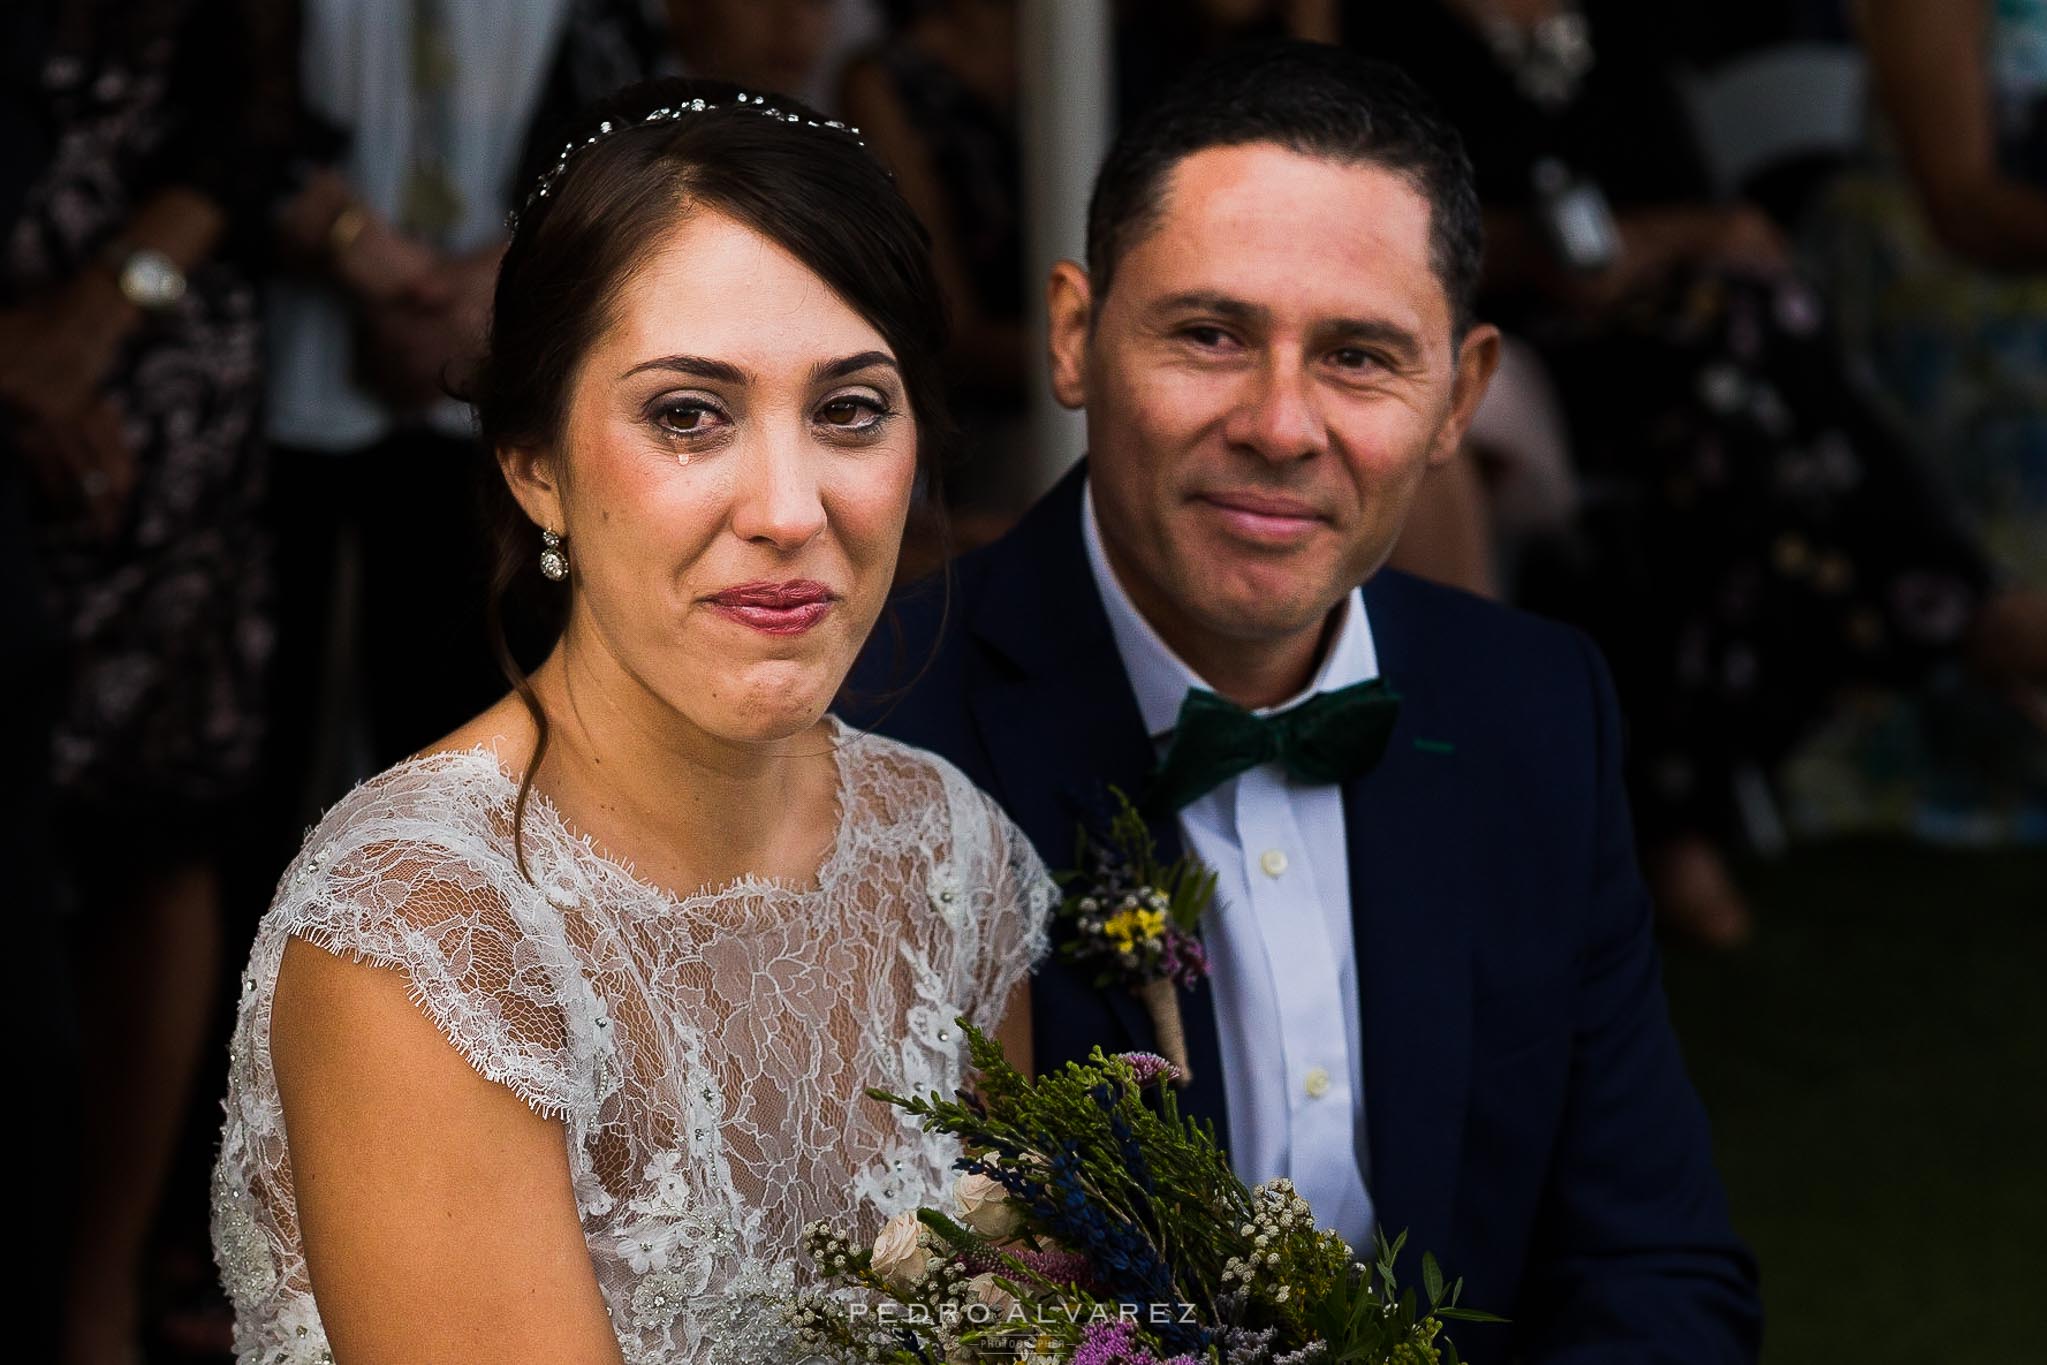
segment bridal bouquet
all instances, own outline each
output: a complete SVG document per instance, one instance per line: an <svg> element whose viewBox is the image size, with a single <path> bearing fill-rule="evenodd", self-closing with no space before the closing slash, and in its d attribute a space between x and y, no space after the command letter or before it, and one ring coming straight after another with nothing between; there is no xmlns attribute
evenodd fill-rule
<svg viewBox="0 0 2047 1365"><path fill-rule="evenodd" d="M1008 1066L998 1046L962 1020L979 1074L974 1090L954 1100L874 1094L963 1145L954 1207L900 1213L867 1245L826 1224L812 1224L804 1241L821 1283L797 1297L789 1312L802 1347L824 1360L956 1365L995 1360L1080 1365L1455 1365L1459 1357L1443 1330L1445 1320L1499 1321L1457 1306L1462 1281L1446 1285L1433 1257L1422 1257L1423 1296L1397 1286L1393 1270L1404 1238L1380 1242L1368 1264L1336 1233L1317 1229L1310 1207L1285 1179L1248 1188L1233 1175L1206 1126L1179 1116L1166 1060L1153 1054L1101 1054L1033 1081Z"/></svg>

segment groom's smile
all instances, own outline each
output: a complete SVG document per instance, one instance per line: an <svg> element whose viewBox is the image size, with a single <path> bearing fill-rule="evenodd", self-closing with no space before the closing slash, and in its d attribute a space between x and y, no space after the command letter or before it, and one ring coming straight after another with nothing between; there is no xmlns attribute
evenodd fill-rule
<svg viewBox="0 0 2047 1365"><path fill-rule="evenodd" d="M1332 519L1303 499L1252 490L1195 493L1191 501L1214 512L1225 533L1235 537L1254 549L1281 550L1297 548Z"/></svg>

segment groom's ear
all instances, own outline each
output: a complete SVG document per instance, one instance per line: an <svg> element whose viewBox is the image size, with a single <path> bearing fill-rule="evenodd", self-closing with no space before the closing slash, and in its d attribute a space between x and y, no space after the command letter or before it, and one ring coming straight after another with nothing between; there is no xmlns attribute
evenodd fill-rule
<svg viewBox="0 0 2047 1365"><path fill-rule="evenodd" d="M1056 400L1067 409L1080 409L1086 406L1086 351L1093 323L1093 301L1090 277L1079 263L1064 259L1053 266L1046 289L1051 390Z"/></svg>
<svg viewBox="0 0 2047 1365"><path fill-rule="evenodd" d="M1430 449L1429 464L1436 465L1447 463L1457 452L1499 364L1502 342L1498 328L1487 324L1473 324L1460 344L1453 380L1451 410Z"/></svg>

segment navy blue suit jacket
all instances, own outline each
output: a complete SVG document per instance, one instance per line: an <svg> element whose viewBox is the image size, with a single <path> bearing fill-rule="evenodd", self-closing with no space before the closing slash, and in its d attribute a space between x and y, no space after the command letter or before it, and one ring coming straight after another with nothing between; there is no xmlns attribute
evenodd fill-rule
<svg viewBox="0 0 2047 1365"><path fill-rule="evenodd" d="M1704 1119L1670 1028L1622 783L1619 723L1611 682L1596 649L1576 631L1386 570L1363 587L1382 673L1404 700L1384 761L1344 790L1359 986L1369 1186L1382 1225L1466 1279L1465 1303L1512 1317L1510 1328L1459 1327L1454 1333L1465 1356L1490 1361L1735 1363L1756 1358L1761 1325L1755 1265L1731 1229ZM1082 465L1001 541L960 561L949 589L937 579L904 591L862 658L842 708L850 718L945 756L999 800L1055 870L1072 866L1077 826L1100 819L1107 783L1139 793L1155 758L1087 564L1080 528ZM1039 1068L1105 1048L1152 1047L1150 1020L1128 993L1098 990L1055 960L1033 982L1034 1047ZM1227 1130L1213 997L1198 990L1185 1009L1193 1084L1181 1106ZM1179 856L1179 831L1167 820L1154 830L1164 854ZM876 698L922 672L892 703Z"/></svg>

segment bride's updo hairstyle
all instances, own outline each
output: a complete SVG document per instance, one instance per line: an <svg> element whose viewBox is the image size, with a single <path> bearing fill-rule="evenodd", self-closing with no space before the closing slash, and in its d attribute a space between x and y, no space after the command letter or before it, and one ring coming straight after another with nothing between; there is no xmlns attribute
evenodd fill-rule
<svg viewBox="0 0 2047 1365"><path fill-rule="evenodd" d="M506 607L512 606L522 653L545 652L567 620L568 584L544 583L537 567L541 536L511 494L494 456L502 449L548 450L560 459L570 397L580 363L612 323L617 303L652 250L691 212L710 208L742 223L787 250L880 333L897 360L917 432L917 461L924 497L936 501L942 450L950 434L941 376L947 329L941 293L930 264L928 235L858 134L794 100L711 80L663 79L629 87L587 109L560 130L562 151L522 193L498 277L484 354L467 387L490 464L483 484L494 555L486 619L497 660L538 726L538 741L518 796L517 825L548 741L548 723L506 634Z"/></svg>

